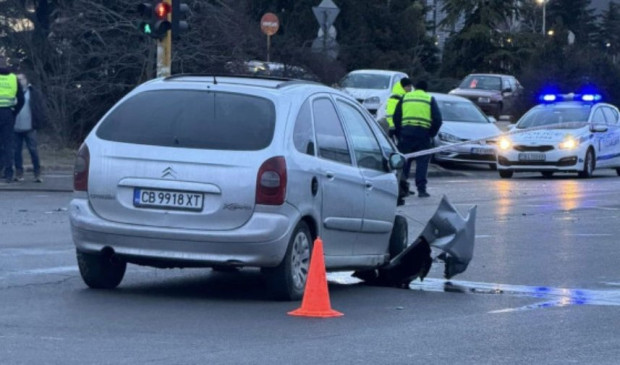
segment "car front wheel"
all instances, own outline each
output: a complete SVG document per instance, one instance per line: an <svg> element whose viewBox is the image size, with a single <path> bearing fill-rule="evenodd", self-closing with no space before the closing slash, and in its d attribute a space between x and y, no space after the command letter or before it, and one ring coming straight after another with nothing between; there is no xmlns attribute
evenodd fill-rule
<svg viewBox="0 0 620 365"><path fill-rule="evenodd" d="M499 174L501 178L510 178L512 177L514 172L511 170L499 170Z"/></svg>
<svg viewBox="0 0 620 365"><path fill-rule="evenodd" d="M595 166L594 154L592 150L593 149L588 149L585 156L583 170L578 173L579 178L588 178L592 177Z"/></svg>
<svg viewBox="0 0 620 365"><path fill-rule="evenodd" d="M276 268L263 268L262 271L266 278L270 288L276 298L282 300L297 300L302 299L309 270L312 242L312 237L309 229L306 223L302 221L298 223L289 242L287 250L283 260Z"/></svg>
<svg viewBox="0 0 620 365"><path fill-rule="evenodd" d="M127 266L126 262L117 259L111 255L104 253L99 253L93 254L76 251L78 265L81 276L83 280L90 288L99 289L112 289L118 286L123 279Z"/></svg>

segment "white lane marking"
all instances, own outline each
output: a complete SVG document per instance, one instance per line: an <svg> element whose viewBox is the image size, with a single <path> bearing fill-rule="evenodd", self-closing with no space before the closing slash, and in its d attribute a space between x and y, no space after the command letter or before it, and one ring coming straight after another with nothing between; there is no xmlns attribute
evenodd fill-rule
<svg viewBox="0 0 620 365"><path fill-rule="evenodd" d="M570 234L565 234L565 236L572 236L591 237L605 237L612 236L612 234L602 233L572 233Z"/></svg>
<svg viewBox="0 0 620 365"><path fill-rule="evenodd" d="M30 275L51 274L66 273L70 272L74 272L78 271L78 267L74 265L72 266L66 266L47 268L27 270L16 272L10 273L13 275Z"/></svg>
<svg viewBox="0 0 620 365"><path fill-rule="evenodd" d="M0 256L17 256L22 255L26 256L45 255L56 255L61 254L65 255L69 252L74 252L74 249L53 250L49 249L38 249L16 248L9 248L0 250Z"/></svg>

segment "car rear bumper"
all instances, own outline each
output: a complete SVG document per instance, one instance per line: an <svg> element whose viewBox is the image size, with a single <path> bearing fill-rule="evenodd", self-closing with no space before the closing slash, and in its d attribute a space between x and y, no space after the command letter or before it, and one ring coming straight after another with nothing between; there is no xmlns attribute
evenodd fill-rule
<svg viewBox="0 0 620 365"><path fill-rule="evenodd" d="M183 267L221 265L266 267L275 266L280 263L286 251L289 240L299 216L298 211L287 205L279 207L279 213L255 212L250 220L240 227L232 230L205 230L170 228L118 223L103 219L94 212L86 199L73 199L70 204L70 221L73 240L77 249L84 252L98 252L107 247L113 249L115 253L130 262L148 264L156 262L153 266Z"/></svg>

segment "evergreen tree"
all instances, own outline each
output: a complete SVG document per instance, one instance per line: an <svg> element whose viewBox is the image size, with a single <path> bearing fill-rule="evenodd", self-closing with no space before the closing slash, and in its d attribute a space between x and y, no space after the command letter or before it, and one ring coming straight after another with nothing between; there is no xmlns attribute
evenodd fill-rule
<svg viewBox="0 0 620 365"><path fill-rule="evenodd" d="M591 7L591 0L549 0L546 6L547 14L547 29L553 29L555 34L554 36L566 38L569 30L575 35L575 44L582 45L588 45L594 43L594 38L597 32L597 27L595 21L594 11ZM556 28L560 26L564 28L565 32L558 32Z"/></svg>
<svg viewBox="0 0 620 365"><path fill-rule="evenodd" d="M620 52L620 6L614 2L610 2L607 10L602 14L601 29L598 38L599 40L598 44L604 48L606 53L611 59L613 63L617 63L618 59L618 55Z"/></svg>

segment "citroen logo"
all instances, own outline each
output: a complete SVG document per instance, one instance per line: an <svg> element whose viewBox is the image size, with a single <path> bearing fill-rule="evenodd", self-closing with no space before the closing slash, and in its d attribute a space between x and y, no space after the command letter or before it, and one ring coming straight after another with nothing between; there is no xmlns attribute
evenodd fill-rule
<svg viewBox="0 0 620 365"><path fill-rule="evenodd" d="M162 178L167 178L176 179L176 171L170 167L168 167L162 171Z"/></svg>

